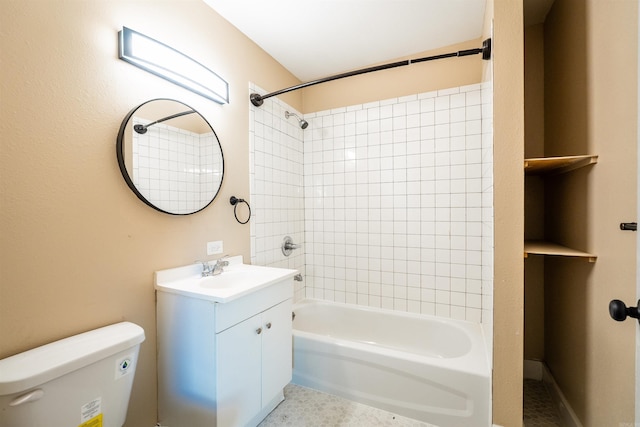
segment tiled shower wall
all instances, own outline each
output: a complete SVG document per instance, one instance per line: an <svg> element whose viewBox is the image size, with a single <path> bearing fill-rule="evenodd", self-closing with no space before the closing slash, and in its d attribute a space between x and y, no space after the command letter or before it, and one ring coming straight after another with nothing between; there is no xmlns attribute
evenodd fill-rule
<svg viewBox="0 0 640 427"><path fill-rule="evenodd" d="M272 98L261 107L257 108L252 106L250 114L250 185L252 216L251 223L251 260L253 264L297 269L305 276L303 156L303 131L293 117L287 120L284 111L302 115L276 98ZM280 249L285 236L290 236L296 244L301 244L301 248L293 251L287 258ZM304 282L295 281L294 298L298 300L304 298ZM251 92L266 93L257 87L250 85Z"/></svg>
<svg viewBox="0 0 640 427"><path fill-rule="evenodd" d="M482 320L482 308L490 309L492 264L492 139L483 133L482 85L473 85L315 113L305 117L311 123L305 134L305 166L306 296L350 303L478 321Z"/></svg>
<svg viewBox="0 0 640 427"><path fill-rule="evenodd" d="M304 243L304 282L296 287L296 297L309 297L477 321L490 321L492 306L493 238L492 120L491 87L478 84L309 114L304 117L311 125L303 132L294 119L284 120L285 103L271 100L253 111L255 120L253 132L254 147L252 199L258 209L274 212L269 221L255 223L255 262L267 265L280 262L274 245L278 239L273 230L283 231L302 220L304 226L294 229L296 242ZM303 176L293 173L294 168L303 165L304 191L297 186ZM273 167L261 167L265 154ZM304 147L303 160L299 160L298 144Z"/></svg>

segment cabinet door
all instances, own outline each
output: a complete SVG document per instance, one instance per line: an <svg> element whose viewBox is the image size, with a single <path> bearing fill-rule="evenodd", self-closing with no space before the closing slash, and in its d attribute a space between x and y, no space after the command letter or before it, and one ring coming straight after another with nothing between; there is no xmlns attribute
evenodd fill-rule
<svg viewBox="0 0 640 427"><path fill-rule="evenodd" d="M244 426L262 408L261 389L261 344L264 328L262 324L260 315L256 315L222 332L217 335L217 414L218 426L224 427L235 426Z"/></svg>
<svg viewBox="0 0 640 427"><path fill-rule="evenodd" d="M262 388L263 404L267 404L272 399L292 380L292 305L291 298L262 313L263 330L262 355L262 369L263 377Z"/></svg>

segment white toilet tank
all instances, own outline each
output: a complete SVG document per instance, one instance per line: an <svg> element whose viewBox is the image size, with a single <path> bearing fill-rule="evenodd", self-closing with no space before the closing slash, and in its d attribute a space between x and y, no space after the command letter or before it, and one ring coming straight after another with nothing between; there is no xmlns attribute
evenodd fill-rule
<svg viewBox="0 0 640 427"><path fill-rule="evenodd" d="M70 337L0 360L0 427L121 427L125 421L140 345L145 340L144 331L139 325L128 322L122 322Z"/></svg>

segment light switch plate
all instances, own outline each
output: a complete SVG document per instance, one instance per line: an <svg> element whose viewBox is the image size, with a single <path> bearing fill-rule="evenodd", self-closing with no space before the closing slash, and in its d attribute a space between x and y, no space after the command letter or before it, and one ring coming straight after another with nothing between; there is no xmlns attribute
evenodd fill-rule
<svg viewBox="0 0 640 427"><path fill-rule="evenodd" d="M207 243L207 255L212 255L219 254L223 253L223 242L221 241L213 241Z"/></svg>

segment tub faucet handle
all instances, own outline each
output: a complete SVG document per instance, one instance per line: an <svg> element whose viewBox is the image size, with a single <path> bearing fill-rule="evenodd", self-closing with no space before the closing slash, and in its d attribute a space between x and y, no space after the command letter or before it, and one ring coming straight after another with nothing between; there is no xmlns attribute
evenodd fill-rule
<svg viewBox="0 0 640 427"><path fill-rule="evenodd" d="M292 252L293 250L301 248L299 244L297 244L293 243L293 239L289 236L285 236L282 243L281 247L282 251L285 256L289 256Z"/></svg>

